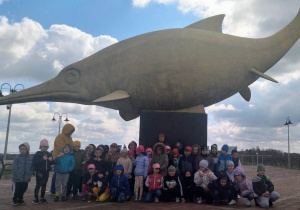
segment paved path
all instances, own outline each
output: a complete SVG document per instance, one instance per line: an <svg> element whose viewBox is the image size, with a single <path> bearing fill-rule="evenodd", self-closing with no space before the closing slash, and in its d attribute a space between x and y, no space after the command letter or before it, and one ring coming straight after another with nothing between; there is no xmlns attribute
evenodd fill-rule
<svg viewBox="0 0 300 210"><path fill-rule="evenodd" d="M35 178L33 177L25 194L25 201L28 205L20 206L11 206L12 197L11 190L12 188L10 179L4 177L0 181L0 210L17 209L40 209L44 210L48 209L65 210L104 209L133 210L131 209L155 210L153 209L165 210L169 209L176 210L181 210L190 209L188 210L201 209L209 210L216 209L221 209L225 210L234 209L260 209L255 207L253 202L251 207L245 207L246 200L242 198L238 200L238 204L234 206L217 206L202 204L188 203L184 204L170 203L166 203L162 202L158 203L152 203L136 202L132 201L124 203L112 203L110 202L100 203L92 201L88 202L79 200L77 201L70 200L63 202L53 202L54 196L47 192L46 194L47 204L32 204L33 196L33 192L35 185ZM300 170L292 170L273 167L267 167L266 168L269 177L270 175L275 186L275 190L281 194L281 198L277 201L271 209L300 210ZM256 166L245 166L244 168L249 179L251 180L256 174ZM51 176L48 182L48 190L50 185Z"/></svg>

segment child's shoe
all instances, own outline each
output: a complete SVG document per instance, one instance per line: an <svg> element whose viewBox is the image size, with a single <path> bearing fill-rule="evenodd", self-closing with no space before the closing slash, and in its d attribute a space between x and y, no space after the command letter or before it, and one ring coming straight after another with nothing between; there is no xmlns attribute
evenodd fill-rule
<svg viewBox="0 0 300 210"><path fill-rule="evenodd" d="M26 202L22 199L17 201L19 202L18 203L21 205L26 205Z"/></svg>
<svg viewBox="0 0 300 210"><path fill-rule="evenodd" d="M95 201L98 202L99 202L99 197L98 195Z"/></svg>
<svg viewBox="0 0 300 210"><path fill-rule="evenodd" d="M157 197L155 197L155 203L158 203L159 202L159 198Z"/></svg>
<svg viewBox="0 0 300 210"><path fill-rule="evenodd" d="M47 203L47 200L45 198L41 198L40 201L42 204L45 203Z"/></svg>
<svg viewBox="0 0 300 210"><path fill-rule="evenodd" d="M78 195L73 195L73 200L79 200L79 199Z"/></svg>
<svg viewBox="0 0 300 210"><path fill-rule="evenodd" d="M237 198L240 199L240 195L237 195Z"/></svg>
<svg viewBox="0 0 300 210"><path fill-rule="evenodd" d="M139 201L142 201L142 196L140 194L139 199Z"/></svg>
<svg viewBox="0 0 300 210"><path fill-rule="evenodd" d="M62 196L61 199L61 201L64 201L69 200L64 196Z"/></svg>
<svg viewBox="0 0 300 210"><path fill-rule="evenodd" d="M180 198L178 197L176 197L176 202L179 203L180 202Z"/></svg>
<svg viewBox="0 0 300 210"><path fill-rule="evenodd" d="M247 200L246 206L251 206L251 201L249 200Z"/></svg>
<svg viewBox="0 0 300 210"><path fill-rule="evenodd" d="M202 203L202 201L201 197L197 197L197 203L200 204Z"/></svg>
<svg viewBox="0 0 300 210"><path fill-rule="evenodd" d="M37 198L33 200L32 203L35 204L39 204L39 199Z"/></svg>
<svg viewBox="0 0 300 210"><path fill-rule="evenodd" d="M12 200L12 205L18 205L19 204L15 199L13 202Z"/></svg>
<svg viewBox="0 0 300 210"><path fill-rule="evenodd" d="M235 200L231 200L228 204L229 205L236 205L236 201Z"/></svg>
<svg viewBox="0 0 300 210"><path fill-rule="evenodd" d="M54 201L54 202L58 202L59 200L59 196L55 196Z"/></svg>
<svg viewBox="0 0 300 210"><path fill-rule="evenodd" d="M82 201L86 201L87 199L87 195L83 195L82 200Z"/></svg>
<svg viewBox="0 0 300 210"><path fill-rule="evenodd" d="M138 201L138 196L135 196L135 201Z"/></svg>
<svg viewBox="0 0 300 210"><path fill-rule="evenodd" d="M78 195L80 197L84 196L83 195L82 192L79 192Z"/></svg>
<svg viewBox="0 0 300 210"><path fill-rule="evenodd" d="M64 197L66 198L64 199L69 200L70 195L69 194Z"/></svg>

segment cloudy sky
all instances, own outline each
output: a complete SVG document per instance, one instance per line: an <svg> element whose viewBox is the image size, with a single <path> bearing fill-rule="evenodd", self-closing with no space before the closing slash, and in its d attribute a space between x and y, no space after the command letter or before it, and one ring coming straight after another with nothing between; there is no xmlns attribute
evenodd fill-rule
<svg viewBox="0 0 300 210"><path fill-rule="evenodd" d="M296 15L300 6L300 0L209 0L118 0L114 1L106 0L75 0L71 1L47 0L43 1L35 0L0 0L0 85L8 83L20 90L22 84L27 88L34 86L55 77L63 67L88 56L112 44L134 36L153 31L172 28L182 28L199 20L215 15L226 14L223 24L223 33L250 38L260 38L272 35L289 23ZM298 41L291 49L267 74L279 81L278 84L261 79L257 81L250 86L252 97L250 102L246 102L239 94L206 108L208 116L208 145L216 143L220 146L225 143L243 149L249 149L253 147L270 148L287 151L288 128L283 125L288 115L293 123L290 127L290 136L291 152L300 153L300 114L299 110L300 96L300 42ZM127 144L132 140L138 141L139 135L139 118L128 122L123 121L118 112L101 107L62 103L52 103L43 102L39 103L14 104L12 110L9 137L8 152L17 152L19 144L25 141L30 142L32 152L38 150L39 141L44 138L50 140L50 151L53 147L53 142L58 132L58 123L51 122L54 112L67 113L70 121L77 129L72 138L81 141L83 148L90 143L98 144L115 142L119 144ZM7 106L0 106L0 153L4 152L8 114ZM2 86L3 92L7 91L8 85Z"/></svg>

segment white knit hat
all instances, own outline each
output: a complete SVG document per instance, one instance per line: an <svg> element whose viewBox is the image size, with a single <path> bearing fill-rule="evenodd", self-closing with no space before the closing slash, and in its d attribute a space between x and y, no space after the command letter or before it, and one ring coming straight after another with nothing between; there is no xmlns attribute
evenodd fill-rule
<svg viewBox="0 0 300 210"><path fill-rule="evenodd" d="M200 161L199 166L206 168L208 168L208 161L204 159Z"/></svg>
<svg viewBox="0 0 300 210"><path fill-rule="evenodd" d="M43 145L44 146L49 148L49 145L47 140L46 139L42 139L44 140L41 140L40 145L40 149Z"/></svg>

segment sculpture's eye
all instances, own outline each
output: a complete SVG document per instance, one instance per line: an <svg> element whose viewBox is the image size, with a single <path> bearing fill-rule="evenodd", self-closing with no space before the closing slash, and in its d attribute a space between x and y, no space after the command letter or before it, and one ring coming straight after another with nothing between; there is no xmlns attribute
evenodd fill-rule
<svg viewBox="0 0 300 210"><path fill-rule="evenodd" d="M69 84L73 84L77 82L78 80L79 82L80 75L80 71L76 69L72 69L68 70L65 77L65 81Z"/></svg>

